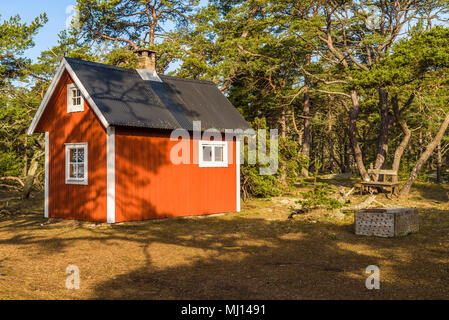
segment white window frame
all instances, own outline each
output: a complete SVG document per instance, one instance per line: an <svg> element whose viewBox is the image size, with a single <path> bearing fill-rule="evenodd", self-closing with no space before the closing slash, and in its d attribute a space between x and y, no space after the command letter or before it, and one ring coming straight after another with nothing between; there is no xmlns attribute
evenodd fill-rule
<svg viewBox="0 0 449 320"><path fill-rule="evenodd" d="M66 184L83 185L88 185L88 143L69 143L65 144L65 159L66 157L65 164L65 180ZM83 148L85 157L84 158L84 163L83 163L85 170L84 178L71 178L70 175L70 150L73 149L80 149Z"/></svg>
<svg viewBox="0 0 449 320"><path fill-rule="evenodd" d="M82 112L84 111L84 98L80 90L74 83L72 84L67 85L67 112L69 113ZM80 98L81 102L80 105L73 105L73 90L78 90L80 94Z"/></svg>
<svg viewBox="0 0 449 320"><path fill-rule="evenodd" d="M228 145L227 141L199 141L199 168L216 167L228 167ZM211 146L212 148L212 161L204 161L203 156L203 147L205 147L206 146ZM215 161L215 147L217 147L218 146L222 146L223 148L223 161L221 162Z"/></svg>

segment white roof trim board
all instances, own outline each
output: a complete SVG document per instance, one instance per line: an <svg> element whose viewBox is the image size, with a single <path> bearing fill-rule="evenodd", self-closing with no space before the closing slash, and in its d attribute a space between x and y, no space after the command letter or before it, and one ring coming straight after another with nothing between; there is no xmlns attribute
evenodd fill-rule
<svg viewBox="0 0 449 320"><path fill-rule="evenodd" d="M30 135L35 133L35 129L41 118L47 105L49 102L59 82L64 71L67 70L70 76L78 88L81 92L84 98L89 104L100 121L105 128L109 128L109 124L83 85L71 67L64 58L61 63L51 84L45 95L43 100L27 132Z"/></svg>

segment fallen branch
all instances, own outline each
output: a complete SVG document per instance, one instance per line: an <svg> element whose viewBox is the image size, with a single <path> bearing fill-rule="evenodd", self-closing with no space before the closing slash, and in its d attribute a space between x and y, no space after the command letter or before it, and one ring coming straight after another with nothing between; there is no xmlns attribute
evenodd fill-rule
<svg viewBox="0 0 449 320"><path fill-rule="evenodd" d="M4 184L0 184L0 188L4 188L11 189L18 191L20 191L20 188L19 188L15 186Z"/></svg>
<svg viewBox="0 0 449 320"><path fill-rule="evenodd" d="M375 200L372 202L375 203L386 208L393 208L391 209L398 208L402 208L402 207L394 205L386 204L383 203L379 201Z"/></svg>
<svg viewBox="0 0 449 320"><path fill-rule="evenodd" d="M1 179L0 177L0 181L8 180L15 181L19 182L19 183L23 188L24 184L23 182L20 178L16 177L2 177Z"/></svg>
<svg viewBox="0 0 449 320"><path fill-rule="evenodd" d="M385 208L391 207L390 206L390 205L385 204L376 200L375 200L372 202Z"/></svg>
<svg viewBox="0 0 449 320"><path fill-rule="evenodd" d="M353 211L365 209L369 207L375 200L376 199L376 195L371 195L371 196L361 203L350 207L345 207L340 210L344 211Z"/></svg>
<svg viewBox="0 0 449 320"><path fill-rule="evenodd" d="M348 191L350 192L344 193L344 191L340 191L340 194L343 196L337 200L343 203L343 204L347 203L347 202L349 198L349 197L355 189L356 188L352 188L352 189Z"/></svg>

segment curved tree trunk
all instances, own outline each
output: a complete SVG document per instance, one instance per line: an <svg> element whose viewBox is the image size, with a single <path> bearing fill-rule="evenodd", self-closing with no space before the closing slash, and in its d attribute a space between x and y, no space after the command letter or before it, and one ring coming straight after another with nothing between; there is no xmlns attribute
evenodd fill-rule
<svg viewBox="0 0 449 320"><path fill-rule="evenodd" d="M413 168L408 180L402 188L400 192L400 196L405 196L409 194L411 187L415 181L423 165L427 162L429 158L432 154L437 146L439 144L449 125L449 113L448 113L440 127L439 131L435 137L428 145Z"/></svg>
<svg viewBox="0 0 449 320"><path fill-rule="evenodd" d="M401 116L401 112L398 103L397 96L395 96L392 101L394 115L396 120L404 134L404 136L400 144L397 148L395 152L392 169L397 172L399 171L401 161L403 154L409 143L411 138L411 131L408 127L407 123ZM414 98L414 95L411 95L404 108L410 106ZM392 177L394 183L398 181L398 175Z"/></svg>
<svg viewBox="0 0 449 320"><path fill-rule="evenodd" d="M24 183L22 195L22 198L25 199L29 198L32 189L39 164L39 159L44 153L41 151L36 151L31 161L30 167L29 167L28 171L27 176Z"/></svg>
<svg viewBox="0 0 449 320"><path fill-rule="evenodd" d="M364 181L370 181L370 178L365 167L363 160L362 152L359 145L357 138L357 119L360 111L360 107L357 92L352 90L351 94L352 104L352 108L349 113L349 128L348 133L350 138L351 146L353 150L354 159L358 169L361 176Z"/></svg>

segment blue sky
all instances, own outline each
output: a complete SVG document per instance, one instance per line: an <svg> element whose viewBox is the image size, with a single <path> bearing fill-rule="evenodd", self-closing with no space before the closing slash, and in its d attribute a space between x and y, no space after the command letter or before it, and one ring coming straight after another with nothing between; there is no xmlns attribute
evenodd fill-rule
<svg viewBox="0 0 449 320"><path fill-rule="evenodd" d="M0 21L8 18L14 15L19 14L22 19L22 21L29 22L38 16L42 13L47 13L48 21L46 25L39 32L35 39L35 47L31 49L27 52L27 56L33 59L39 56L41 52L56 45L58 40L58 33L66 28L66 22L71 14L66 12L68 7L76 4L76 0L0 0ZM204 5L208 1L202 0L200 4Z"/></svg>
<svg viewBox="0 0 449 320"><path fill-rule="evenodd" d="M0 12L2 20L14 15L19 14L24 22L28 22L32 20L40 14L46 12L49 20L45 26L40 31L35 40L36 46L28 51L27 54L30 58L34 59L39 56L41 51L45 50L57 44L58 37L58 33L64 29L65 29L66 19L71 15L66 13L66 8L71 5L75 4L76 0L4 0L0 0Z"/></svg>

